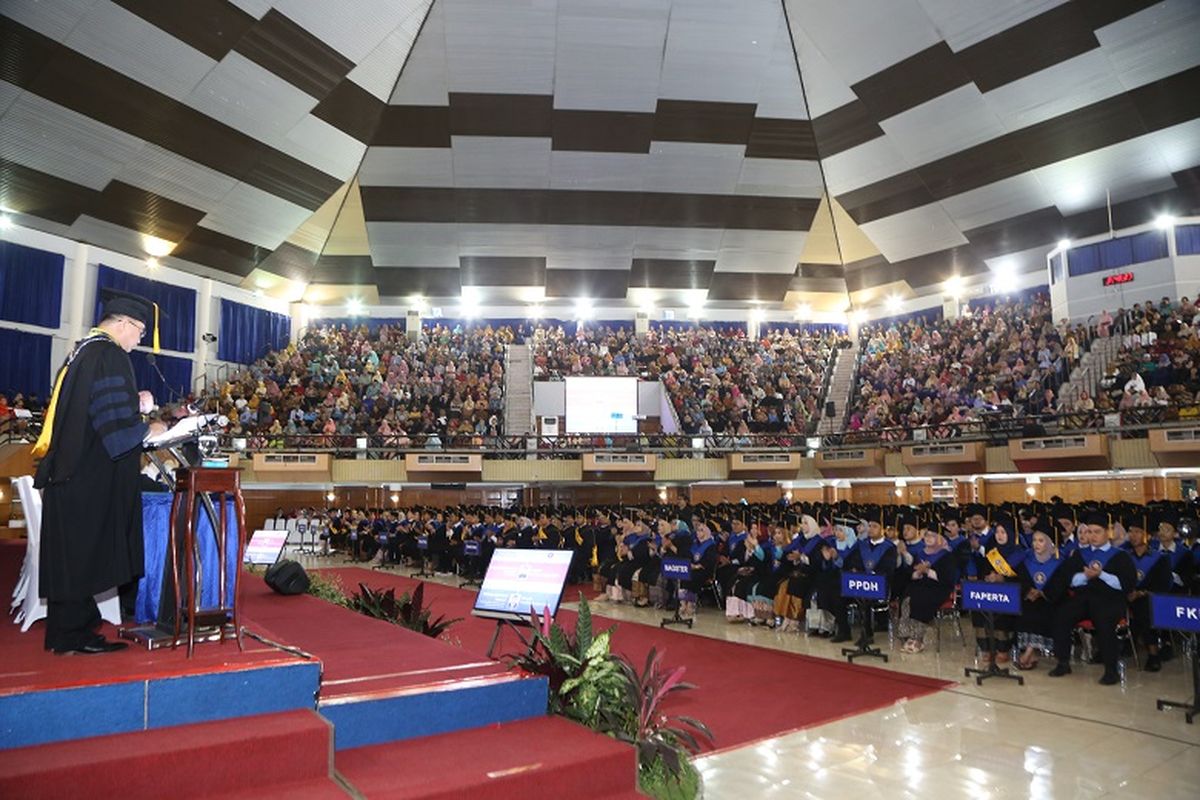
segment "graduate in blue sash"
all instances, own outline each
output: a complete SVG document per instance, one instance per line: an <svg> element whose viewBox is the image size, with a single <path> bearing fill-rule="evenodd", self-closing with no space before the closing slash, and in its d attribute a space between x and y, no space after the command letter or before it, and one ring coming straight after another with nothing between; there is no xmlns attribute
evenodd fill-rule
<svg viewBox="0 0 1200 800"><path fill-rule="evenodd" d="M626 556L616 570L617 587L613 594L617 602L628 599L641 600L640 596L635 594L634 587L635 581L641 570L650 563L655 554L653 550L653 535L643 522L635 522L631 520L623 540Z"/></svg>
<svg viewBox="0 0 1200 800"><path fill-rule="evenodd" d="M941 516L943 528L943 535L956 561L960 575L964 573L971 558L970 543L963 530L962 519L958 509L952 507L946 509Z"/></svg>
<svg viewBox="0 0 1200 800"><path fill-rule="evenodd" d="M1018 669L1031 670L1038 665L1038 653L1052 650L1053 623L1055 611L1065 596L1067 588L1064 572L1059 570L1062 560L1055 551L1051 526L1047 521L1039 520L1034 525L1031 535L1032 547L1017 569L1022 588L1022 614L1016 625L1018 647L1021 652L1015 663Z"/></svg>
<svg viewBox="0 0 1200 800"><path fill-rule="evenodd" d="M885 530L885 534L895 542L897 549L897 567L889 589L891 599L899 601L904 597L911 575L913 559L905 558L906 554L918 555L923 542L919 517L914 512L905 512L895 516L895 528L896 534L894 539L890 530Z"/></svg>
<svg viewBox="0 0 1200 800"><path fill-rule="evenodd" d="M872 518L867 524L867 538L859 540L847 550L840 568L844 571L882 575L891 581L897 565L897 554L895 544L884 536L882 524ZM850 642L851 635L848 617L848 601L840 596L840 573L837 577L839 595L836 599L830 598L829 602L834 613L836 629L832 642Z"/></svg>
<svg viewBox="0 0 1200 800"><path fill-rule="evenodd" d="M821 535L820 526L812 515L804 515L800 517L799 531L782 550L780 565L780 582L776 595L774 608L777 619L777 627L784 632L800 632L806 606L814 588L814 579L819 570L822 559L820 549L824 539Z"/></svg>
<svg viewBox="0 0 1200 800"><path fill-rule="evenodd" d="M1118 667L1120 648L1115 626L1128 612L1128 595L1136 586L1136 569L1129 554L1113 546L1109 540L1108 517L1101 511L1089 511L1084 517L1080 529L1081 546L1058 569L1065 570L1072 594L1060 607L1055 616L1054 631L1056 667L1049 673L1052 678L1072 673L1070 662L1073 627L1083 619L1091 619L1105 670L1100 680L1101 685L1113 685L1121 682Z"/></svg>
<svg viewBox="0 0 1200 800"><path fill-rule="evenodd" d="M721 589L722 596L727 597L731 595L736 581L746 567L749 556L757 542L750 534L742 520L734 519L730 524L730 532L724 543L724 553L717 570L717 580ZM739 621L739 617L730 618L731 622Z"/></svg>
<svg viewBox="0 0 1200 800"><path fill-rule="evenodd" d="M1148 673L1161 671L1160 643L1159 634L1152 626L1149 594L1154 593L1168 593L1172 586L1171 559L1160 549L1154 549L1141 516L1125 518L1124 524L1128 537L1128 551L1136 570L1136 586L1128 595L1130 611L1129 621L1135 647L1140 642L1148 653L1144 668Z"/></svg>
<svg viewBox="0 0 1200 800"><path fill-rule="evenodd" d="M703 522L696 522L695 537L688 550L688 557L691 563L690 570L690 579L680 585L680 604L679 615L681 619L691 619L695 615L698 593L714 580L718 553L717 544L708 525Z"/></svg>
<svg viewBox="0 0 1200 800"><path fill-rule="evenodd" d="M731 622L746 621L752 624L760 624L765 622L765 616L755 608L755 599L760 593L758 588L760 584L770 580L774 573L775 559L773 544L770 540L761 544L752 532L744 541L744 557L743 564L738 570L730 591L726 598L726 619Z"/></svg>
<svg viewBox="0 0 1200 800"><path fill-rule="evenodd" d="M926 526L920 547L908 548L902 560L911 570L911 577L900 607L899 635L906 640L902 648L905 652L916 653L924 650L924 638L939 609L952 594L959 578L957 562L935 522Z"/></svg>
<svg viewBox="0 0 1200 800"><path fill-rule="evenodd" d="M1191 550L1180 539L1177 527L1179 520L1178 514L1171 509L1157 512L1151 519L1151 526L1159 544L1159 549L1169 558L1172 574L1172 587L1169 591L1174 594L1188 594L1194 581L1196 570L1195 558Z"/></svg>
<svg viewBox="0 0 1200 800"><path fill-rule="evenodd" d="M999 516L994 520L990 545L981 544L973 556L974 573L980 579L988 583L999 582L1018 583L1020 579L1017 571L1028 552L1018 543L1016 521L1010 516ZM1010 663L1013 633L1017 619L1010 615L994 615L992 622L992 637L988 636L987 621L981 612L975 611L971 616L984 669L994 663L1002 667Z"/></svg>
<svg viewBox="0 0 1200 800"><path fill-rule="evenodd" d="M1070 506L1060 502L1054 505L1050 513L1055 526L1056 535L1055 540L1059 557L1064 559L1070 556L1079 547L1078 534L1077 512Z"/></svg>

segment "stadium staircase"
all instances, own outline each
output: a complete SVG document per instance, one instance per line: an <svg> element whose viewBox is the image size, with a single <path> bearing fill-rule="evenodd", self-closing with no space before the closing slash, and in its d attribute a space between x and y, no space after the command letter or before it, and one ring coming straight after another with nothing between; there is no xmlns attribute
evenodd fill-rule
<svg viewBox="0 0 1200 800"><path fill-rule="evenodd" d="M839 432L843 426L849 401L854 388L858 359L860 351L857 340L851 348L837 349L836 354L836 361L825 400L834 404L834 417L827 416L822 407L822 416L817 431L820 436Z"/></svg>
<svg viewBox="0 0 1200 800"><path fill-rule="evenodd" d="M505 358L504 433L510 435L517 435L535 432L533 416L532 357L531 347L525 344L512 343L507 346Z"/></svg>
<svg viewBox="0 0 1200 800"><path fill-rule="evenodd" d="M1081 356L1079 364L1074 368L1067 382L1060 388L1059 397L1065 397L1073 402L1085 391L1095 398L1101 380L1111 364L1120 352L1123 337L1115 334L1109 337L1093 339L1088 351Z"/></svg>

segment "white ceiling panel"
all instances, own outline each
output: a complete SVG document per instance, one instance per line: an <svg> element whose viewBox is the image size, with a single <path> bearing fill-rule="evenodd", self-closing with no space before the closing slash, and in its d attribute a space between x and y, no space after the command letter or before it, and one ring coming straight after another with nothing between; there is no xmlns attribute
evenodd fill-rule
<svg viewBox="0 0 1200 800"><path fill-rule="evenodd" d="M959 51L1034 17L1058 5L1063 4L1067 0L917 0L952 50Z"/></svg>
<svg viewBox="0 0 1200 800"><path fill-rule="evenodd" d="M617 272L629 272L632 259L632 246L628 251L619 253L610 251L589 250L566 253L560 252L547 254L546 261L546 268L557 270L607 270Z"/></svg>
<svg viewBox="0 0 1200 800"><path fill-rule="evenodd" d="M1124 87L1131 89L1188 69L1200 62L1200 3L1195 0L1165 0L1096 31L1102 50L1119 76Z"/></svg>
<svg viewBox="0 0 1200 800"><path fill-rule="evenodd" d="M446 71L445 2L436 2L431 9L391 94L390 103L398 105L448 105L448 80Z"/></svg>
<svg viewBox="0 0 1200 800"><path fill-rule="evenodd" d="M738 273L794 274L797 267L799 251L793 254L722 248L720 248L716 261L715 272Z"/></svg>
<svg viewBox="0 0 1200 800"><path fill-rule="evenodd" d="M372 146L366 151L359 174L359 181L361 186L396 186L453 187L454 178L450 148L420 148Z"/></svg>
<svg viewBox="0 0 1200 800"><path fill-rule="evenodd" d="M203 225L226 235L264 247L275 248L292 233L312 214L311 210L299 206L244 183L237 183L224 198L221 204L203 218Z"/></svg>
<svg viewBox="0 0 1200 800"><path fill-rule="evenodd" d="M1035 175L1027 172L942 200L941 205L963 230L969 230L1053 205L1053 201Z"/></svg>
<svg viewBox="0 0 1200 800"><path fill-rule="evenodd" d="M454 136L451 149L455 186L471 188L549 188L551 139L545 138Z"/></svg>
<svg viewBox="0 0 1200 800"><path fill-rule="evenodd" d="M815 44L811 40L798 20L796 8L801 0L787 0L792 37L797 49L809 115L814 118L854 101L857 97Z"/></svg>
<svg viewBox="0 0 1200 800"><path fill-rule="evenodd" d="M925 164L966 149L1004 134L1007 130L985 101L983 95L973 83L969 83L883 121L879 125L909 164Z"/></svg>
<svg viewBox="0 0 1200 800"><path fill-rule="evenodd" d="M861 229L887 259L893 262L969 243L954 222L938 204L931 204L860 225Z"/></svg>
<svg viewBox="0 0 1200 800"><path fill-rule="evenodd" d="M565 109L603 109L615 111L652 112L657 105L659 76L671 2L660 0L634 5L621 0L560 0L557 27L557 43L554 85L554 106Z"/></svg>
<svg viewBox="0 0 1200 800"><path fill-rule="evenodd" d="M553 94L556 36L556 17L557 3L552 0L444 0L438 4L445 6L446 47L455 57L447 60L448 88L452 92Z"/></svg>
<svg viewBox="0 0 1200 800"><path fill-rule="evenodd" d="M18 87L6 81L0 80L0 116L1 118L9 107L24 91Z"/></svg>
<svg viewBox="0 0 1200 800"><path fill-rule="evenodd" d="M277 0L274 4L276 9L353 62L359 63L387 36L413 14L421 13L428 8L430 0L340 0L335 4L316 2L309 0Z"/></svg>
<svg viewBox="0 0 1200 800"><path fill-rule="evenodd" d="M457 225L452 223L434 224L377 222L366 222L372 260L376 266L419 266L444 267L459 266Z"/></svg>
<svg viewBox="0 0 1200 800"><path fill-rule="evenodd" d="M544 254L547 246L548 226L492 224L462 224L457 227L460 252L464 255L527 256Z"/></svg>
<svg viewBox="0 0 1200 800"><path fill-rule="evenodd" d="M738 250L751 250L781 254L790 254L793 258L793 264L797 261L803 249L808 233L804 231L731 230L725 230L721 242L721 249Z"/></svg>
<svg viewBox="0 0 1200 800"><path fill-rule="evenodd" d="M808 115L796 63L796 58L790 35L780 9L774 25L772 52L759 88L757 116L766 118L807 119Z"/></svg>
<svg viewBox="0 0 1200 800"><path fill-rule="evenodd" d="M632 227L613 226L557 225L545 227L545 239L547 252L558 255L567 255L586 251L598 253L608 252L621 255L625 260L625 268L629 268L629 258L633 247L637 229Z"/></svg>
<svg viewBox="0 0 1200 800"><path fill-rule="evenodd" d="M1113 202L1175 187L1162 155L1149 136L1143 136L1033 170L1056 206L1066 215L1105 205L1107 190L1111 192Z"/></svg>
<svg viewBox="0 0 1200 800"><path fill-rule="evenodd" d="M278 149L323 172L344 181L353 176L359 165L367 146L348 134L312 115L307 115L282 139L277 142Z"/></svg>
<svg viewBox="0 0 1200 800"><path fill-rule="evenodd" d="M237 180L164 149L156 145L147 143L138 152L115 176L118 180L147 190L193 208L203 210L220 202L237 185Z"/></svg>
<svg viewBox="0 0 1200 800"><path fill-rule="evenodd" d="M2 5L3 15L12 19L29 28L57 41L62 41L100 0L12 0L6 0Z"/></svg>
<svg viewBox="0 0 1200 800"><path fill-rule="evenodd" d="M825 193L818 161L805 161L758 158L744 158L741 164L741 172L733 193L746 195L818 198Z"/></svg>
<svg viewBox="0 0 1200 800"><path fill-rule="evenodd" d="M614 190L635 191L642 189L647 158L647 154L625 153L603 153L576 151L552 151L550 185L554 189L597 190Z"/></svg>
<svg viewBox="0 0 1200 800"><path fill-rule="evenodd" d="M316 100L257 64L235 52L231 52L209 72L196 88L184 101L188 105L244 133L272 146L281 141L316 105Z"/></svg>
<svg viewBox="0 0 1200 800"><path fill-rule="evenodd" d="M888 137L882 136L822 160L826 179L832 194L837 196L905 171L911 167Z"/></svg>
<svg viewBox="0 0 1200 800"><path fill-rule="evenodd" d="M1017 130L1058 116L1121 93L1123 88L1105 55L1097 48L992 90L984 95L985 100L1009 131Z"/></svg>
<svg viewBox="0 0 1200 800"><path fill-rule="evenodd" d="M885 4L874 0L788 0L788 11L793 24L803 27L845 84L850 86L937 43L941 38L917 0L889 0Z"/></svg>
<svg viewBox="0 0 1200 800"><path fill-rule="evenodd" d="M0 121L0 151L6 159L93 189L102 189L141 148L144 141L26 91L14 100Z"/></svg>
<svg viewBox="0 0 1200 800"><path fill-rule="evenodd" d="M176 100L184 99L217 62L129 11L108 1L96 4L64 42L74 50L128 77Z"/></svg>
<svg viewBox="0 0 1200 800"><path fill-rule="evenodd" d="M744 0L738 3L729 3L724 0L690 0L673 6L663 60L659 91L663 98L748 103L757 103L759 84L772 55L776 27L781 21L779 5L771 0Z"/></svg>
<svg viewBox="0 0 1200 800"><path fill-rule="evenodd" d="M417 5L408 16L378 45L351 70L347 77L379 99L386 102L395 88L400 71L406 60L432 0L427 1Z"/></svg>
<svg viewBox="0 0 1200 800"><path fill-rule="evenodd" d="M1175 172L1192 168L1200 164L1200 119L1192 121L1154 132L1148 136L1158 150L1169 170Z"/></svg>
<svg viewBox="0 0 1200 800"><path fill-rule="evenodd" d="M653 142L646 165L644 186L647 191L712 194L731 194L737 184L745 151L745 146L686 142Z"/></svg>
<svg viewBox="0 0 1200 800"><path fill-rule="evenodd" d="M228 0L229 3L239 8L252 16L256 19L261 19L271 7L272 3L271 0Z"/></svg>
<svg viewBox="0 0 1200 800"><path fill-rule="evenodd" d="M121 253L142 255L144 246L142 235L137 231L83 214L78 217L70 227L67 237L98 247Z"/></svg>

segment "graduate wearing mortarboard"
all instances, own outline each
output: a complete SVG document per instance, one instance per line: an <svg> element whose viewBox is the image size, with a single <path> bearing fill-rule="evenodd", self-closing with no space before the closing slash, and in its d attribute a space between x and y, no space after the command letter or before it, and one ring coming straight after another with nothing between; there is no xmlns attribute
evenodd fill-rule
<svg viewBox="0 0 1200 800"><path fill-rule="evenodd" d="M1018 669L1033 669L1038 663L1037 652L1052 649L1053 622L1056 609L1066 595L1067 585L1064 571L1059 569L1063 560L1055 549L1053 525L1048 521L1040 518L1034 522L1031 534L1031 548L1021 563L1018 572L1022 587L1022 614L1017 623L1018 643L1021 653L1016 662Z"/></svg>
<svg viewBox="0 0 1200 800"><path fill-rule="evenodd" d="M1139 641L1145 646L1148 656L1144 668L1151 673L1161 670L1161 659L1159 653L1160 639L1157 631L1152 628L1149 596L1153 593L1169 593L1172 587L1172 570L1170 557L1160 549L1154 548L1145 521L1145 515L1131 514L1122 521L1128 536L1127 551L1132 559L1136 570L1136 586L1128 595L1130 614L1129 618L1131 633L1134 639L1134 647Z"/></svg>
<svg viewBox="0 0 1200 800"><path fill-rule="evenodd" d="M1082 516L1080 537L1086 541L1062 565L1074 594L1062 604L1055 617L1054 628L1056 667L1049 673L1052 678L1071 673L1070 660L1073 627L1083 619L1091 619L1105 669L1100 684L1113 685L1121 682L1118 667L1120 648L1115 627L1127 610L1127 596L1136 586L1136 568L1128 553L1113 546L1110 540L1108 515L1098 509L1088 511Z"/></svg>
<svg viewBox="0 0 1200 800"><path fill-rule="evenodd" d="M1018 540L1018 524L1013 516L1003 514L994 518L991 542L981 546L973 555L973 573L986 582L1020 582L1018 570L1028 553ZM990 638L987 633L987 623L982 612L972 612L972 619L980 652L984 660L984 668L989 667L993 661L1002 667L1009 662L1012 644L1012 635L1016 622L1015 617L1007 615L996 615L993 622L993 634Z"/></svg>
<svg viewBox="0 0 1200 800"><path fill-rule="evenodd" d="M911 576L900 609L900 635L907 639L902 648L907 652L919 652L924 649L924 637L929 625L935 618L938 610L952 594L959 577L956 560L936 524L924 525L922 541L919 547L911 547L900 561L911 570Z"/></svg>
<svg viewBox="0 0 1200 800"><path fill-rule="evenodd" d="M36 471L35 486L44 490L40 553L40 590L48 602L45 647L57 653L105 653L125 648L125 643L107 641L93 630L101 621L94 595L132 583L143 571L142 507L139 486L141 446L146 437L165 430L164 424L143 422L140 414L150 410L154 399L146 392L138 393L129 354L149 332L157 349L158 306L140 296L103 289L101 322L77 343L57 374L43 429L32 453L41 459Z"/></svg>

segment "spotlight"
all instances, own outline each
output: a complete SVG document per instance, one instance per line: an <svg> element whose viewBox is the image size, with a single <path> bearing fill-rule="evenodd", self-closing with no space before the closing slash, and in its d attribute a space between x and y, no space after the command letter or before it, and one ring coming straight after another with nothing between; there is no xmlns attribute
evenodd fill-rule
<svg viewBox="0 0 1200 800"><path fill-rule="evenodd" d="M688 307L687 316L691 319L699 320L702 315L703 311L703 304L696 304Z"/></svg>
<svg viewBox="0 0 1200 800"><path fill-rule="evenodd" d="M890 295L886 302L888 310L893 314L900 312L902 305L902 299L897 295Z"/></svg>
<svg viewBox="0 0 1200 800"><path fill-rule="evenodd" d="M542 318L543 308L539 305L534 305L529 307L529 313L528 318L536 321Z"/></svg>
<svg viewBox="0 0 1200 800"><path fill-rule="evenodd" d="M765 316L765 314L763 310L759 308L755 308L750 311L749 315L752 322L758 323L762 322Z"/></svg>
<svg viewBox="0 0 1200 800"><path fill-rule="evenodd" d="M0 217L0 229L5 231L10 230L15 226L15 223L11 216L7 214L2 214Z"/></svg>
<svg viewBox="0 0 1200 800"><path fill-rule="evenodd" d="M963 289L963 280L961 276L957 275L953 275L945 281L944 286L947 294L954 299L960 299Z"/></svg>
<svg viewBox="0 0 1200 800"><path fill-rule="evenodd" d="M391 493L390 498L392 503L399 503L400 496L398 493Z"/></svg>
<svg viewBox="0 0 1200 800"><path fill-rule="evenodd" d="M159 259L151 257L146 260L146 265L148 269L153 270L157 269L160 265ZM255 293L261 295L260 290Z"/></svg>
<svg viewBox="0 0 1200 800"><path fill-rule="evenodd" d="M1161 230L1167 230L1173 227L1175 223L1175 217L1165 213L1160 215L1155 219L1154 223L1157 228Z"/></svg>
<svg viewBox="0 0 1200 800"><path fill-rule="evenodd" d="M586 299L579 299L575 307L575 315L577 320L586 320L590 319L593 313L593 308L590 300Z"/></svg>
<svg viewBox="0 0 1200 800"><path fill-rule="evenodd" d="M1010 260L1005 260L999 264L995 272L994 284L994 288L1002 294L1008 294L1015 290L1017 282L1016 266L1014 262Z"/></svg>
<svg viewBox="0 0 1200 800"><path fill-rule="evenodd" d="M332 502L336 499L336 495L332 490L326 494L327 501Z"/></svg>
<svg viewBox="0 0 1200 800"><path fill-rule="evenodd" d="M144 251L149 255L155 257L160 257L168 255L173 249L175 245L171 242L154 236L144 234L141 238Z"/></svg>
<svg viewBox="0 0 1200 800"><path fill-rule="evenodd" d="M796 319L807 319L811 317L812 313L812 306L806 303L796 307L795 314Z"/></svg>
<svg viewBox="0 0 1200 800"><path fill-rule="evenodd" d="M1057 249L1061 251L1068 250L1072 244L1070 239L1065 238L1061 239L1057 243Z"/></svg>
<svg viewBox="0 0 1200 800"><path fill-rule="evenodd" d="M352 317L360 315L363 310L363 304L360 298L352 298L347 301L347 311Z"/></svg>

